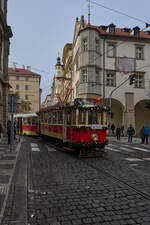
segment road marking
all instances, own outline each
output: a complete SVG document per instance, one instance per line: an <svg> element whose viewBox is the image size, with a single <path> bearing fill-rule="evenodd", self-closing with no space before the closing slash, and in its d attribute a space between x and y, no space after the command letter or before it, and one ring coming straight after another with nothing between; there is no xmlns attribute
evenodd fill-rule
<svg viewBox="0 0 150 225"><path fill-rule="evenodd" d="M143 160L145 160L150 161L150 158L143 158Z"/></svg>
<svg viewBox="0 0 150 225"><path fill-rule="evenodd" d="M129 161L133 162L131 161L135 162L138 161L136 162L140 161L144 161L142 159L134 158L125 158L125 160Z"/></svg>
<svg viewBox="0 0 150 225"><path fill-rule="evenodd" d="M31 143L31 147L37 147L38 146L37 143Z"/></svg>
<svg viewBox="0 0 150 225"><path fill-rule="evenodd" d="M104 148L112 151L119 152L121 152L119 150L111 148L112 147L106 147Z"/></svg>
<svg viewBox="0 0 150 225"><path fill-rule="evenodd" d="M38 148L38 144L34 143L31 143L31 151L34 152L39 152L41 150Z"/></svg>
<svg viewBox="0 0 150 225"><path fill-rule="evenodd" d="M119 147L119 149L124 150L128 152L133 152L133 150L123 147Z"/></svg>
<svg viewBox="0 0 150 225"><path fill-rule="evenodd" d="M142 148L137 147L133 147L131 148L135 149L146 152L150 152L150 151Z"/></svg>

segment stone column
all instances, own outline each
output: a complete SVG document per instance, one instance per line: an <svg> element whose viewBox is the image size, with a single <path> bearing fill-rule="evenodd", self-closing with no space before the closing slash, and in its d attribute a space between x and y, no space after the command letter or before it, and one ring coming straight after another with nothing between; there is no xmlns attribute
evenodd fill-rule
<svg viewBox="0 0 150 225"><path fill-rule="evenodd" d="M135 129L135 117L134 102L134 93L128 93L130 92L126 93L125 94L125 107L124 118L124 122L125 130L127 130L127 129L131 123L132 125Z"/></svg>

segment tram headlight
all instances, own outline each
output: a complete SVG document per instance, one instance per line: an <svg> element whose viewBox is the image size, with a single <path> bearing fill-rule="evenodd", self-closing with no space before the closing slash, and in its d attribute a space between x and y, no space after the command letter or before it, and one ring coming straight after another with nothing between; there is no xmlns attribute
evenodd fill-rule
<svg viewBox="0 0 150 225"><path fill-rule="evenodd" d="M98 135L96 134L92 134L92 140L94 141L98 141Z"/></svg>

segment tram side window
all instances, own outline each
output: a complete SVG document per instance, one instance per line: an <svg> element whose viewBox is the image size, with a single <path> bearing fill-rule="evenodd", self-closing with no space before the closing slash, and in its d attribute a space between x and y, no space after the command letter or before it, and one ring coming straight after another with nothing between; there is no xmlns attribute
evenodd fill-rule
<svg viewBox="0 0 150 225"><path fill-rule="evenodd" d="M71 112L69 111L68 110L66 114L67 118L67 125L70 125L71 123Z"/></svg>
<svg viewBox="0 0 150 225"><path fill-rule="evenodd" d="M44 117L42 112L41 114L41 121L43 124L44 121Z"/></svg>
<svg viewBox="0 0 150 225"><path fill-rule="evenodd" d="M63 124L63 111L58 111L58 124Z"/></svg>
<svg viewBox="0 0 150 225"><path fill-rule="evenodd" d="M72 111L72 124L75 125L76 123L76 111Z"/></svg>
<svg viewBox="0 0 150 225"><path fill-rule="evenodd" d="M54 110L52 113L52 123L55 124L56 124L57 118L57 114Z"/></svg>
<svg viewBox="0 0 150 225"><path fill-rule="evenodd" d="M49 113L48 111L48 123L51 124L51 120L52 116L51 110Z"/></svg>
<svg viewBox="0 0 150 225"><path fill-rule="evenodd" d="M103 113L103 125L107 125L107 115L105 111Z"/></svg>
<svg viewBox="0 0 150 225"><path fill-rule="evenodd" d="M98 124L98 115L97 111L88 111L88 124Z"/></svg>
<svg viewBox="0 0 150 225"><path fill-rule="evenodd" d="M86 111L80 110L79 111L79 124L86 124Z"/></svg>
<svg viewBox="0 0 150 225"><path fill-rule="evenodd" d="M48 115L47 111L44 115L44 122L47 123L48 119Z"/></svg>
<svg viewBox="0 0 150 225"><path fill-rule="evenodd" d="M23 123L24 125L28 124L28 118L23 118Z"/></svg>
<svg viewBox="0 0 150 225"><path fill-rule="evenodd" d="M38 118L36 117L32 117L32 123L33 125L37 125L38 123Z"/></svg>

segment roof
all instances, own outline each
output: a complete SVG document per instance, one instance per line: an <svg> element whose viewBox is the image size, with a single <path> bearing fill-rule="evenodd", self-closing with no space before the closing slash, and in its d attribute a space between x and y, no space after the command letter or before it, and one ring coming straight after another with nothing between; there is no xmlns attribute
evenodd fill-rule
<svg viewBox="0 0 150 225"><path fill-rule="evenodd" d="M126 28L115 28L115 32L113 34L108 32L107 29L110 26L106 26L100 25L102 26L96 26L89 24L88 25L87 23L86 28L90 28L98 30L98 32L102 35L118 36L126 37L131 38L140 38L149 39L150 41L150 33L149 29L148 31L140 31L139 29L139 35L137 36L133 35L132 32L136 27L132 29L130 28L124 27Z"/></svg>
<svg viewBox="0 0 150 225"><path fill-rule="evenodd" d="M8 74L11 75L11 74L14 75L12 74L17 75L17 74L20 75L33 75L40 76L40 75L27 69L19 68L8 68Z"/></svg>

